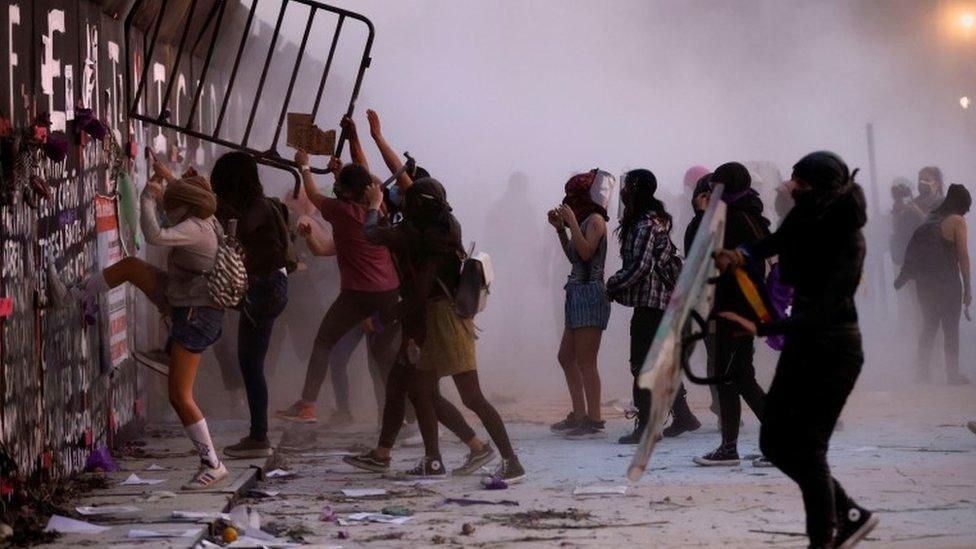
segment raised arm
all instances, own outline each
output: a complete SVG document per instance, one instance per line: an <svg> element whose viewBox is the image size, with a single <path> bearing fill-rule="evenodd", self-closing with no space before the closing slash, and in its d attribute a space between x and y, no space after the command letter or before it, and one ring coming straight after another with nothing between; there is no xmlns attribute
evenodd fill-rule
<svg viewBox="0 0 976 549"><path fill-rule="evenodd" d="M606 221L599 215L591 215L592 222L588 225L585 235L571 208L563 203L559 209L564 221L570 232L571 238L570 240L571 244L583 261L588 261L596 251L599 245L600 240L606 233Z"/></svg>
<svg viewBox="0 0 976 549"><path fill-rule="evenodd" d="M397 173L403 166L402 162L397 154L386 140L382 132L380 120L378 115L375 111L370 109L367 113L371 134L382 155L383 159L391 173ZM403 193L412 185L413 181L411 177L406 173L402 173L397 179L396 183Z"/></svg>
<svg viewBox="0 0 976 549"><path fill-rule="evenodd" d="M322 257L337 256L337 249L333 238L325 234L314 220L308 216L304 216L297 222L297 231L305 240L309 248L313 255Z"/></svg>
<svg viewBox="0 0 976 549"><path fill-rule="evenodd" d="M350 153L353 163L361 165L369 171L369 164L360 140L358 134L356 125L353 119L349 117L344 117L340 123L349 141L350 147Z"/></svg>
<svg viewBox="0 0 976 549"><path fill-rule="evenodd" d="M190 245L197 242L199 230L192 221L186 220L172 227L164 228L160 225L158 217L157 202L162 200L163 191L161 183L156 179L151 179L141 193L140 204L141 208L140 225L147 242L152 245L176 247Z"/></svg>
<svg viewBox="0 0 976 549"><path fill-rule="evenodd" d="M308 154L303 150L296 150L295 156L295 160L301 167L304 191L309 200L316 208L320 208L326 198L317 188L314 181L313 175L310 169ZM330 160L330 165L333 163Z"/></svg>

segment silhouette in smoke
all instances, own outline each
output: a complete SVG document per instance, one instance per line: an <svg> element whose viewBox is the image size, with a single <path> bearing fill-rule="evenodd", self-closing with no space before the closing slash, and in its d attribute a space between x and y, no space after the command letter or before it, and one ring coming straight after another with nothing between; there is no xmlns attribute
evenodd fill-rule
<svg viewBox="0 0 976 549"><path fill-rule="evenodd" d="M923 318L923 324L919 339L917 359L917 381L926 381L930 378L929 358L936 333L941 325L943 334L948 384L969 384L968 379L959 372L959 326L963 305L968 320L971 300L970 264L967 243L967 228L964 216L971 207L971 195L965 187L955 184L950 186L945 199L914 233L908 244L902 269L894 284L897 290L909 280L914 280Z"/></svg>
<svg viewBox="0 0 976 549"><path fill-rule="evenodd" d="M895 265L903 264L906 248L913 233L924 220L926 215L916 204L913 198L909 180L905 178L897 178L892 182L891 193L893 204L891 215L891 221L892 227L889 245L891 258Z"/></svg>
<svg viewBox="0 0 976 549"><path fill-rule="evenodd" d="M944 198L943 178L941 169L935 166L928 166L923 168L919 171L917 187L919 194L913 201L922 213L926 215L930 213L941 204Z"/></svg>

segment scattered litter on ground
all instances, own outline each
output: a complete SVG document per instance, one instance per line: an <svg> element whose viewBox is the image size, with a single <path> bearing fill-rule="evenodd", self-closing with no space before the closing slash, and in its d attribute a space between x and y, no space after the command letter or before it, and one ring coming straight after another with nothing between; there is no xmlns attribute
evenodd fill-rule
<svg viewBox="0 0 976 549"><path fill-rule="evenodd" d="M227 521L232 520L229 514L214 512L208 512L186 511L174 510L171 515L171 518L178 520L203 521L211 521L221 519Z"/></svg>
<svg viewBox="0 0 976 549"><path fill-rule="evenodd" d="M142 510L138 507L132 506L117 506L108 505L104 506L81 506L74 508L77 513L84 516L112 516L129 515L138 513Z"/></svg>
<svg viewBox="0 0 976 549"><path fill-rule="evenodd" d="M262 489L252 489L247 492L247 496L257 498L266 498L275 497L282 493L278 490Z"/></svg>
<svg viewBox="0 0 976 549"><path fill-rule="evenodd" d="M390 506L386 506L381 509L382 514L401 517L410 516L414 515L413 511L403 506L395 505Z"/></svg>
<svg viewBox="0 0 976 549"><path fill-rule="evenodd" d="M573 492L574 495L625 495L628 489L627 485L605 486L601 485L585 486L577 484Z"/></svg>
<svg viewBox="0 0 976 549"><path fill-rule="evenodd" d="M169 470L169 468L167 467L161 466L155 463L154 463L144 469L146 471L162 471Z"/></svg>
<svg viewBox="0 0 976 549"><path fill-rule="evenodd" d="M447 481L444 479L419 479L415 480L396 480L391 483L399 486L415 487L426 486L441 483Z"/></svg>
<svg viewBox="0 0 976 549"><path fill-rule="evenodd" d="M194 529L174 530L163 531L146 529L130 529L127 534L127 538L132 539L160 539L171 538L194 537L199 533L199 529L193 528Z"/></svg>
<svg viewBox="0 0 976 549"><path fill-rule="evenodd" d="M264 476L268 478L284 478L291 477L295 476L295 472L287 471L280 469L275 469L264 474Z"/></svg>
<svg viewBox="0 0 976 549"><path fill-rule="evenodd" d="M133 473L123 481L119 484L124 486L137 485L157 485L162 483L166 481L166 479L146 479L140 478L137 474Z"/></svg>
<svg viewBox="0 0 976 549"><path fill-rule="evenodd" d="M148 502L157 502L166 499L172 499L177 497L176 493L169 491L161 490L159 491L155 491L148 495L145 499Z"/></svg>
<svg viewBox="0 0 976 549"><path fill-rule="evenodd" d="M92 451L87 458L84 470L88 472L109 472L118 471L120 468L107 447L101 446Z"/></svg>
<svg viewBox="0 0 976 549"><path fill-rule="evenodd" d="M348 497L366 497L386 495L388 493L386 489L374 488L362 488L360 489L342 489L341 492Z"/></svg>
<svg viewBox="0 0 976 549"><path fill-rule="evenodd" d="M409 521L413 517L405 516L396 516L379 513L354 513L349 515L345 518L338 519L338 523L341 527L358 523L364 523L369 522L389 524L401 525Z"/></svg>
<svg viewBox="0 0 976 549"><path fill-rule="evenodd" d="M461 534L466 536L470 536L471 535L475 532L475 528L472 524L468 523L464 523L462 526L461 530Z"/></svg>
<svg viewBox="0 0 976 549"><path fill-rule="evenodd" d="M507 489L508 485L505 480L497 476L494 475L483 478L482 483L486 490L500 490Z"/></svg>
<svg viewBox="0 0 976 549"><path fill-rule="evenodd" d="M324 522L335 522L338 518L338 516L331 505L325 505L322 512L320 516L320 520Z"/></svg>
<svg viewBox="0 0 976 549"><path fill-rule="evenodd" d="M495 501L466 498L447 498L442 503L442 505L455 504L462 506L483 505L494 505L515 506L519 506L518 502L510 500L501 500Z"/></svg>
<svg viewBox="0 0 976 549"><path fill-rule="evenodd" d="M228 526L223 529L221 533L221 539L226 543L232 543L238 540L238 533L236 529L232 527Z"/></svg>
<svg viewBox="0 0 976 549"><path fill-rule="evenodd" d="M44 531L51 532L59 532L63 534L77 533L78 534L97 534L102 533L111 529L111 527L97 525L87 522L73 519L59 515L52 515L49 520L47 525Z"/></svg>

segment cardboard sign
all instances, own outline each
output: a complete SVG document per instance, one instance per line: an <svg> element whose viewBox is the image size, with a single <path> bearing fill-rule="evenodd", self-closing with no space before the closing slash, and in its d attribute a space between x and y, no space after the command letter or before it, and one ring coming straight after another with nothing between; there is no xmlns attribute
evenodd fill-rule
<svg viewBox="0 0 976 549"><path fill-rule="evenodd" d="M336 135L334 130L323 131L315 124L310 114L296 113L288 113L287 145L296 149L302 149L310 155L334 155Z"/></svg>

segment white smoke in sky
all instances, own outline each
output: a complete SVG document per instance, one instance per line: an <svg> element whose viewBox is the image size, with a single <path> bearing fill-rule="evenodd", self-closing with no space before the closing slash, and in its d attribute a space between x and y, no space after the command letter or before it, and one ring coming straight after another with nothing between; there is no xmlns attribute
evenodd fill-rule
<svg viewBox="0 0 976 549"><path fill-rule="evenodd" d="M488 309L477 321L485 330L478 344L483 381L491 390L519 396L562 393L562 376L555 358L562 325L562 286L569 269L545 220L545 211L560 201L564 182L572 173L598 166L616 174L626 168L647 167L656 173L670 210L686 220L688 207L681 186L682 173L691 165L754 160L773 161L787 177L794 162L812 149L831 149L862 170L860 179L872 199L865 125L875 125L879 211L890 209L889 183L898 175L913 179L921 165L941 165L948 182L966 182L974 191L976 112L959 107L960 95L976 96L976 41L944 32L944 12L953 3L904 0L827 1L783 0L616 0L612 2L573 0L400 0L341 0L335 4L368 16L376 26L376 40L355 116L375 170L387 175L366 130L365 108L379 111L388 140L401 151L408 150L445 185L468 240L494 255L497 280ZM890 326L897 316L891 291L891 265L887 256L887 227L876 217L869 228L874 274L866 275L861 302L869 344L867 372L881 374L909 368L893 359L913 352L913 345L892 346ZM629 309L615 307L600 357L606 397L629 395L628 346ZM972 363L973 325L963 326L963 366ZM272 25L277 12L273 2L263 1L262 20ZM292 41L300 39L301 25L287 20L283 28ZM334 70L348 80L354 66L345 57ZM620 264L612 241L607 275ZM680 243L683 225L675 228L675 241Z"/></svg>

